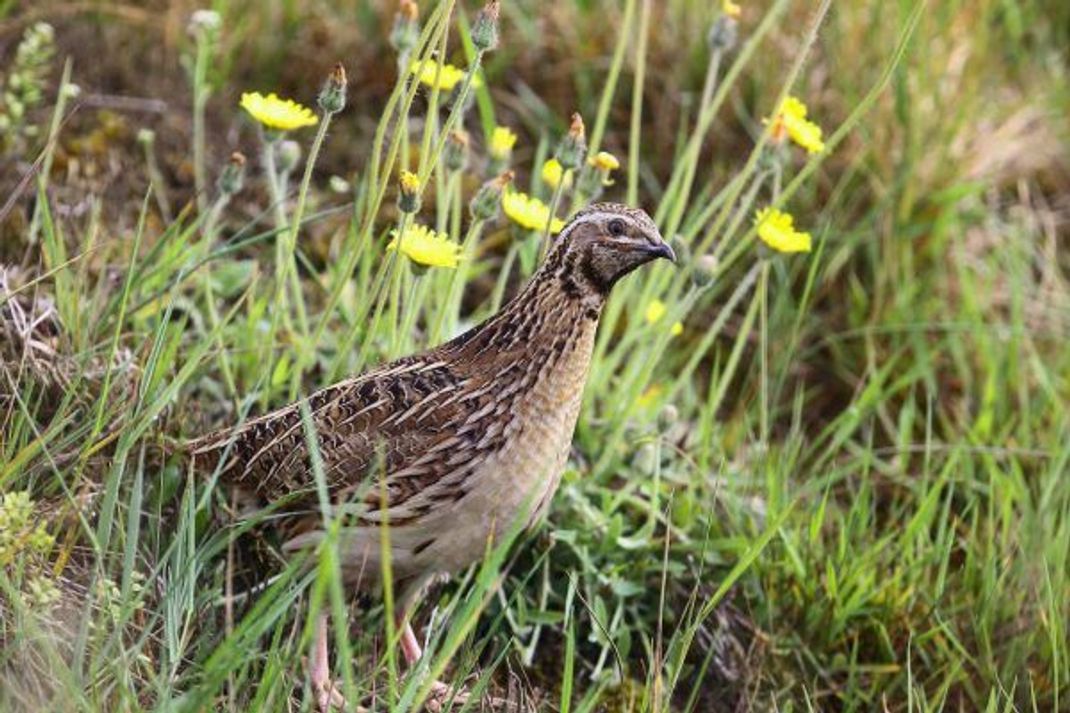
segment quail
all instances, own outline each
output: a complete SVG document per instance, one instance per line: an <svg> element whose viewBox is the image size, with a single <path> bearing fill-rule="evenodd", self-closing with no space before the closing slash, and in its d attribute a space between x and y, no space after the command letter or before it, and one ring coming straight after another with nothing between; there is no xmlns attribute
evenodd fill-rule
<svg viewBox="0 0 1070 713"><path fill-rule="evenodd" d="M388 522L390 564L398 602L399 646L411 668L423 653L408 620L422 590L431 579L460 571L483 557L489 539L518 525L531 525L544 514L566 466L602 309L617 280L658 257L675 262L675 254L646 212L615 203L597 203L578 212L557 235L532 279L496 315L436 348L389 363L311 394L306 400L332 505L346 515L338 546L345 586L370 593L380 585L383 520ZM188 444L200 469L219 474L219 482L262 506L283 503L272 513L288 553L315 547L325 535L301 405L297 402L239 425L211 433ZM321 709L341 700L329 677L327 619L324 613L317 622L310 674Z"/></svg>

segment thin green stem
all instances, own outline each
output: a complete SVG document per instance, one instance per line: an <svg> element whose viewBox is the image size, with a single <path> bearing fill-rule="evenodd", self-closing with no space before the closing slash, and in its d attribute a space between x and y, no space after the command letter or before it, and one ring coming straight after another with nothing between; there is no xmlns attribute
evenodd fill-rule
<svg viewBox="0 0 1070 713"><path fill-rule="evenodd" d="M215 336L216 344L219 351L221 368L226 386L232 397L237 398L237 387L230 361L221 332L219 316L212 283L211 270L206 270L201 273L200 282L212 332ZM215 239L217 225L221 215L230 199L229 194L221 193L213 204L204 223L202 243L202 261L208 262Z"/></svg>
<svg viewBox="0 0 1070 713"><path fill-rule="evenodd" d="M207 208L206 130L205 125L205 110L210 90L207 84L207 69L212 44L203 30L197 34L193 79L193 114L192 118L193 130L193 155L196 201L199 212L203 214Z"/></svg>
<svg viewBox="0 0 1070 713"><path fill-rule="evenodd" d="M305 164L304 170L298 193L298 197L291 224L285 244L284 269L288 272L298 313L298 324L303 338L302 351L302 364L308 364L307 354L314 351L314 345L308 343L309 329L304 300L296 265L295 257L300 229L306 206L308 193L314 167L320 152L332 118L331 112L324 112ZM300 379L301 369L294 369L294 380Z"/></svg>
<svg viewBox="0 0 1070 713"><path fill-rule="evenodd" d="M768 288L770 265L770 259L763 259L761 269L759 281L760 311L760 394L761 401L760 408L760 441L763 455L767 450L769 443L769 342L768 329Z"/></svg>
<svg viewBox="0 0 1070 713"><path fill-rule="evenodd" d="M358 243L370 240L378 212L385 197L392 169L397 157L403 131L395 131L384 166L380 169L380 156L387 126L392 115L389 104L377 128L373 146L369 185L372 191L371 200L368 204L356 239ZM321 317L317 325L312 341L318 343L340 299L359 257L359 251L354 250L347 253L342 269L338 271ZM432 40L434 33L445 32L448 26L448 15L444 15L446 5L440 3L432 14L418 44L417 57ZM406 120L419 83L413 78L408 84L403 106L399 108L397 122L400 127ZM395 91L400 94L405 88L408 75L399 76Z"/></svg>
<svg viewBox="0 0 1070 713"><path fill-rule="evenodd" d="M620 75L626 48L629 44L628 39L635 13L636 0L626 0L624 14L619 29L620 37L616 44L608 73L607 73L595 120L588 141L589 151L592 155L598 151L607 121L610 107Z"/></svg>
<svg viewBox="0 0 1070 713"><path fill-rule="evenodd" d="M638 192L643 93L645 89L646 62L652 4L652 0L643 0L640 14L636 55L636 67L633 85L629 134L629 144L627 186L627 203L634 206L638 199Z"/></svg>

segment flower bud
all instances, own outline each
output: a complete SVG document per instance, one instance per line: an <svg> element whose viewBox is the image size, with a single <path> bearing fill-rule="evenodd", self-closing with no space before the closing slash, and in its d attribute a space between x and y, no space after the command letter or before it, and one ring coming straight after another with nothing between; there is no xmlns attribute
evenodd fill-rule
<svg viewBox="0 0 1070 713"><path fill-rule="evenodd" d="M206 9L200 9L192 12L187 28L187 32L193 37L198 38L204 35L210 35L215 33L221 28L222 20L220 14L214 10Z"/></svg>
<svg viewBox="0 0 1070 713"><path fill-rule="evenodd" d="M601 194L604 187L613 185L614 181L610 177L612 172L620 167L620 162L612 153L601 151L595 155L588 158L586 163L580 172L579 189L584 195L592 199L598 198Z"/></svg>
<svg viewBox="0 0 1070 713"><path fill-rule="evenodd" d="M715 279L719 266L719 261L713 254L706 254L696 258L691 274L691 280L694 285L701 288L710 285Z"/></svg>
<svg viewBox="0 0 1070 713"><path fill-rule="evenodd" d="M332 175L328 181L328 186L333 193L344 194L351 192L352 188L351 184L344 177L337 175Z"/></svg>
<svg viewBox="0 0 1070 713"><path fill-rule="evenodd" d="M390 44L400 54L407 55L415 46L419 38L420 30L418 16L418 8L414 0L401 0L389 37Z"/></svg>
<svg viewBox="0 0 1070 713"><path fill-rule="evenodd" d="M632 464L641 474L648 475L652 475L657 471L659 464L658 452L656 446L651 443L645 443L634 453Z"/></svg>
<svg viewBox="0 0 1070 713"><path fill-rule="evenodd" d="M277 144L276 153L278 164L278 169L280 173L285 174L291 172L297 165L301 158L301 147L296 141L290 140L284 140Z"/></svg>
<svg viewBox="0 0 1070 713"><path fill-rule="evenodd" d="M492 131L488 149L488 152L492 160L504 163L508 162L513 148L517 140L517 135L507 127L501 126L496 126Z"/></svg>
<svg viewBox="0 0 1070 713"><path fill-rule="evenodd" d="M418 211L420 207L420 184L419 177L414 173L406 170L402 170L399 179L399 209L404 212L409 213L414 213Z"/></svg>
<svg viewBox="0 0 1070 713"><path fill-rule="evenodd" d="M541 172L541 179L552 189L557 189L560 185L563 190L567 190L571 187L573 179L572 172L565 170L559 161L555 158L549 158L543 165Z"/></svg>
<svg viewBox="0 0 1070 713"><path fill-rule="evenodd" d="M136 138L139 143L146 146L152 146L155 141L155 133L152 129L146 128L140 128L137 133Z"/></svg>
<svg viewBox="0 0 1070 713"><path fill-rule="evenodd" d="M344 108L346 101L347 77L344 67L341 63L337 63L330 74L321 91L318 98L319 105L323 111L329 114L334 114L339 112Z"/></svg>
<svg viewBox="0 0 1070 713"><path fill-rule="evenodd" d="M679 419L679 412L675 405L671 404L667 404L659 411L658 418L658 426L660 431L664 432L669 430L672 426L676 424Z"/></svg>
<svg viewBox="0 0 1070 713"><path fill-rule="evenodd" d="M494 218L498 213L502 195L505 189L513 179L514 175L512 171L508 170L483 184L472 200L469 207L471 216L475 220L489 220Z"/></svg>
<svg viewBox="0 0 1070 713"><path fill-rule="evenodd" d="M680 234L676 234L669 240L669 244L676 256L678 264L689 264L691 257L691 252L690 247Z"/></svg>
<svg viewBox="0 0 1070 713"><path fill-rule="evenodd" d="M710 29L707 39L708 44L711 50L724 52L728 52L735 46L738 36L738 21L733 17L725 12L716 19Z"/></svg>
<svg viewBox="0 0 1070 713"><path fill-rule="evenodd" d="M218 180L218 187L221 193L227 196L231 196L236 194L241 191L243 185L246 160L245 156L239 152L233 152L221 173Z"/></svg>
<svg viewBox="0 0 1070 713"><path fill-rule="evenodd" d="M471 36L473 44L478 51L487 51L495 49L498 44L498 27L500 11L500 2L496 0L490 0L478 14L473 25Z"/></svg>
<svg viewBox="0 0 1070 713"><path fill-rule="evenodd" d="M460 130L454 130L449 135L443 151L443 160L445 165L448 170L454 172L463 170L467 163L468 157L469 137L466 131Z"/></svg>
<svg viewBox="0 0 1070 713"><path fill-rule="evenodd" d="M555 156L564 169L576 169L583 163L586 153L586 141L583 120L579 113L573 113L570 128L559 144Z"/></svg>
<svg viewBox="0 0 1070 713"><path fill-rule="evenodd" d="M609 173L620 168L620 162L614 155L606 151L600 151L587 161L604 176L608 180ZM611 186L611 182L606 184Z"/></svg>

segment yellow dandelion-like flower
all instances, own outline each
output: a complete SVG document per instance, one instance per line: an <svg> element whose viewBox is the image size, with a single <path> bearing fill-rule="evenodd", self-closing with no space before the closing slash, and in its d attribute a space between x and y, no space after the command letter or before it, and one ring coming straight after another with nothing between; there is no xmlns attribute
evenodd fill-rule
<svg viewBox="0 0 1070 713"><path fill-rule="evenodd" d="M420 82L429 87L433 88L437 85L440 90L449 92L464 79L467 72L451 64L445 63L440 68L437 62L433 60L422 60L411 63L410 72L418 78ZM477 75L472 82L472 88L478 88L482 83Z"/></svg>
<svg viewBox="0 0 1070 713"><path fill-rule="evenodd" d="M825 146L822 138L823 133L821 127L806 118L808 111L806 105L800 100L793 96L787 96L772 120L772 136L775 141L783 141L786 136L810 153L818 153L824 150Z"/></svg>
<svg viewBox="0 0 1070 713"><path fill-rule="evenodd" d="M461 258L462 248L460 244L449 239L446 234L437 232L424 225L415 225L406 229L400 241L400 252L417 264L432 267L441 267L456 268ZM397 235L397 231L393 231L393 238L387 246L387 250L399 250L399 241Z"/></svg>
<svg viewBox="0 0 1070 713"><path fill-rule="evenodd" d="M722 0L722 11L727 17L736 18L740 17L742 11L740 5L730 0Z"/></svg>
<svg viewBox="0 0 1070 713"><path fill-rule="evenodd" d="M490 155L493 159L503 161L508 158L517 140L517 135L507 127L501 126L495 126L491 134L489 145L489 151Z"/></svg>
<svg viewBox="0 0 1070 713"><path fill-rule="evenodd" d="M667 307L661 300L655 299L649 303L645 311L644 316L647 323L653 325L662 319L668 311ZM670 332L673 336L680 335L683 331L683 324L677 320L671 327Z"/></svg>
<svg viewBox="0 0 1070 713"><path fill-rule="evenodd" d="M637 405L643 408L648 408L654 405L658 399L662 396L665 391L664 385L658 384L652 384L640 394L637 400Z"/></svg>
<svg viewBox="0 0 1070 713"><path fill-rule="evenodd" d="M541 177L544 182L555 190L564 180L563 188L568 189L572 183L572 172L566 173L564 168L556 158L551 158L544 163L541 172Z"/></svg>
<svg viewBox="0 0 1070 713"><path fill-rule="evenodd" d="M755 220L759 238L771 248L780 252L790 253L797 252L811 252L812 240L810 233L797 231L794 226L794 219L790 214L768 207L757 211Z"/></svg>
<svg viewBox="0 0 1070 713"><path fill-rule="evenodd" d="M290 99L281 99L274 92L264 96L257 92L247 92L242 94L240 104L254 119L267 128L279 131L288 131L318 124L318 117L308 108Z"/></svg>
<svg viewBox="0 0 1070 713"><path fill-rule="evenodd" d="M609 177L612 171L619 169L620 163L616 156L606 151L600 151L596 154L588 158L588 162L601 176L602 185L609 186L613 184L613 180Z"/></svg>
<svg viewBox="0 0 1070 713"><path fill-rule="evenodd" d="M414 194L420 190L420 183L418 175L408 170L401 170L399 178L400 189L404 192Z"/></svg>
<svg viewBox="0 0 1070 713"><path fill-rule="evenodd" d="M620 163L618 159L612 154L606 151L600 151L588 159L589 163L594 167L602 171L608 172L619 169Z"/></svg>
<svg viewBox="0 0 1070 713"><path fill-rule="evenodd" d="M520 226L532 230L543 230L550 218L549 207L538 199L519 192L506 190L502 198L502 207L507 216ZM564 221L555 217L550 224L550 232L554 234L559 233L565 225Z"/></svg>

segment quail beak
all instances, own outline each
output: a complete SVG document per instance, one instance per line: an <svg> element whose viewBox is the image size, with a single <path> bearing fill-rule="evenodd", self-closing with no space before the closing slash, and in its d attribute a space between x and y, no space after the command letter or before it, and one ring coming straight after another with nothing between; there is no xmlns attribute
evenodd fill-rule
<svg viewBox="0 0 1070 713"><path fill-rule="evenodd" d="M657 242L649 246L647 251L651 258L664 258L675 264L677 261L676 255L669 243L663 239L659 238Z"/></svg>

